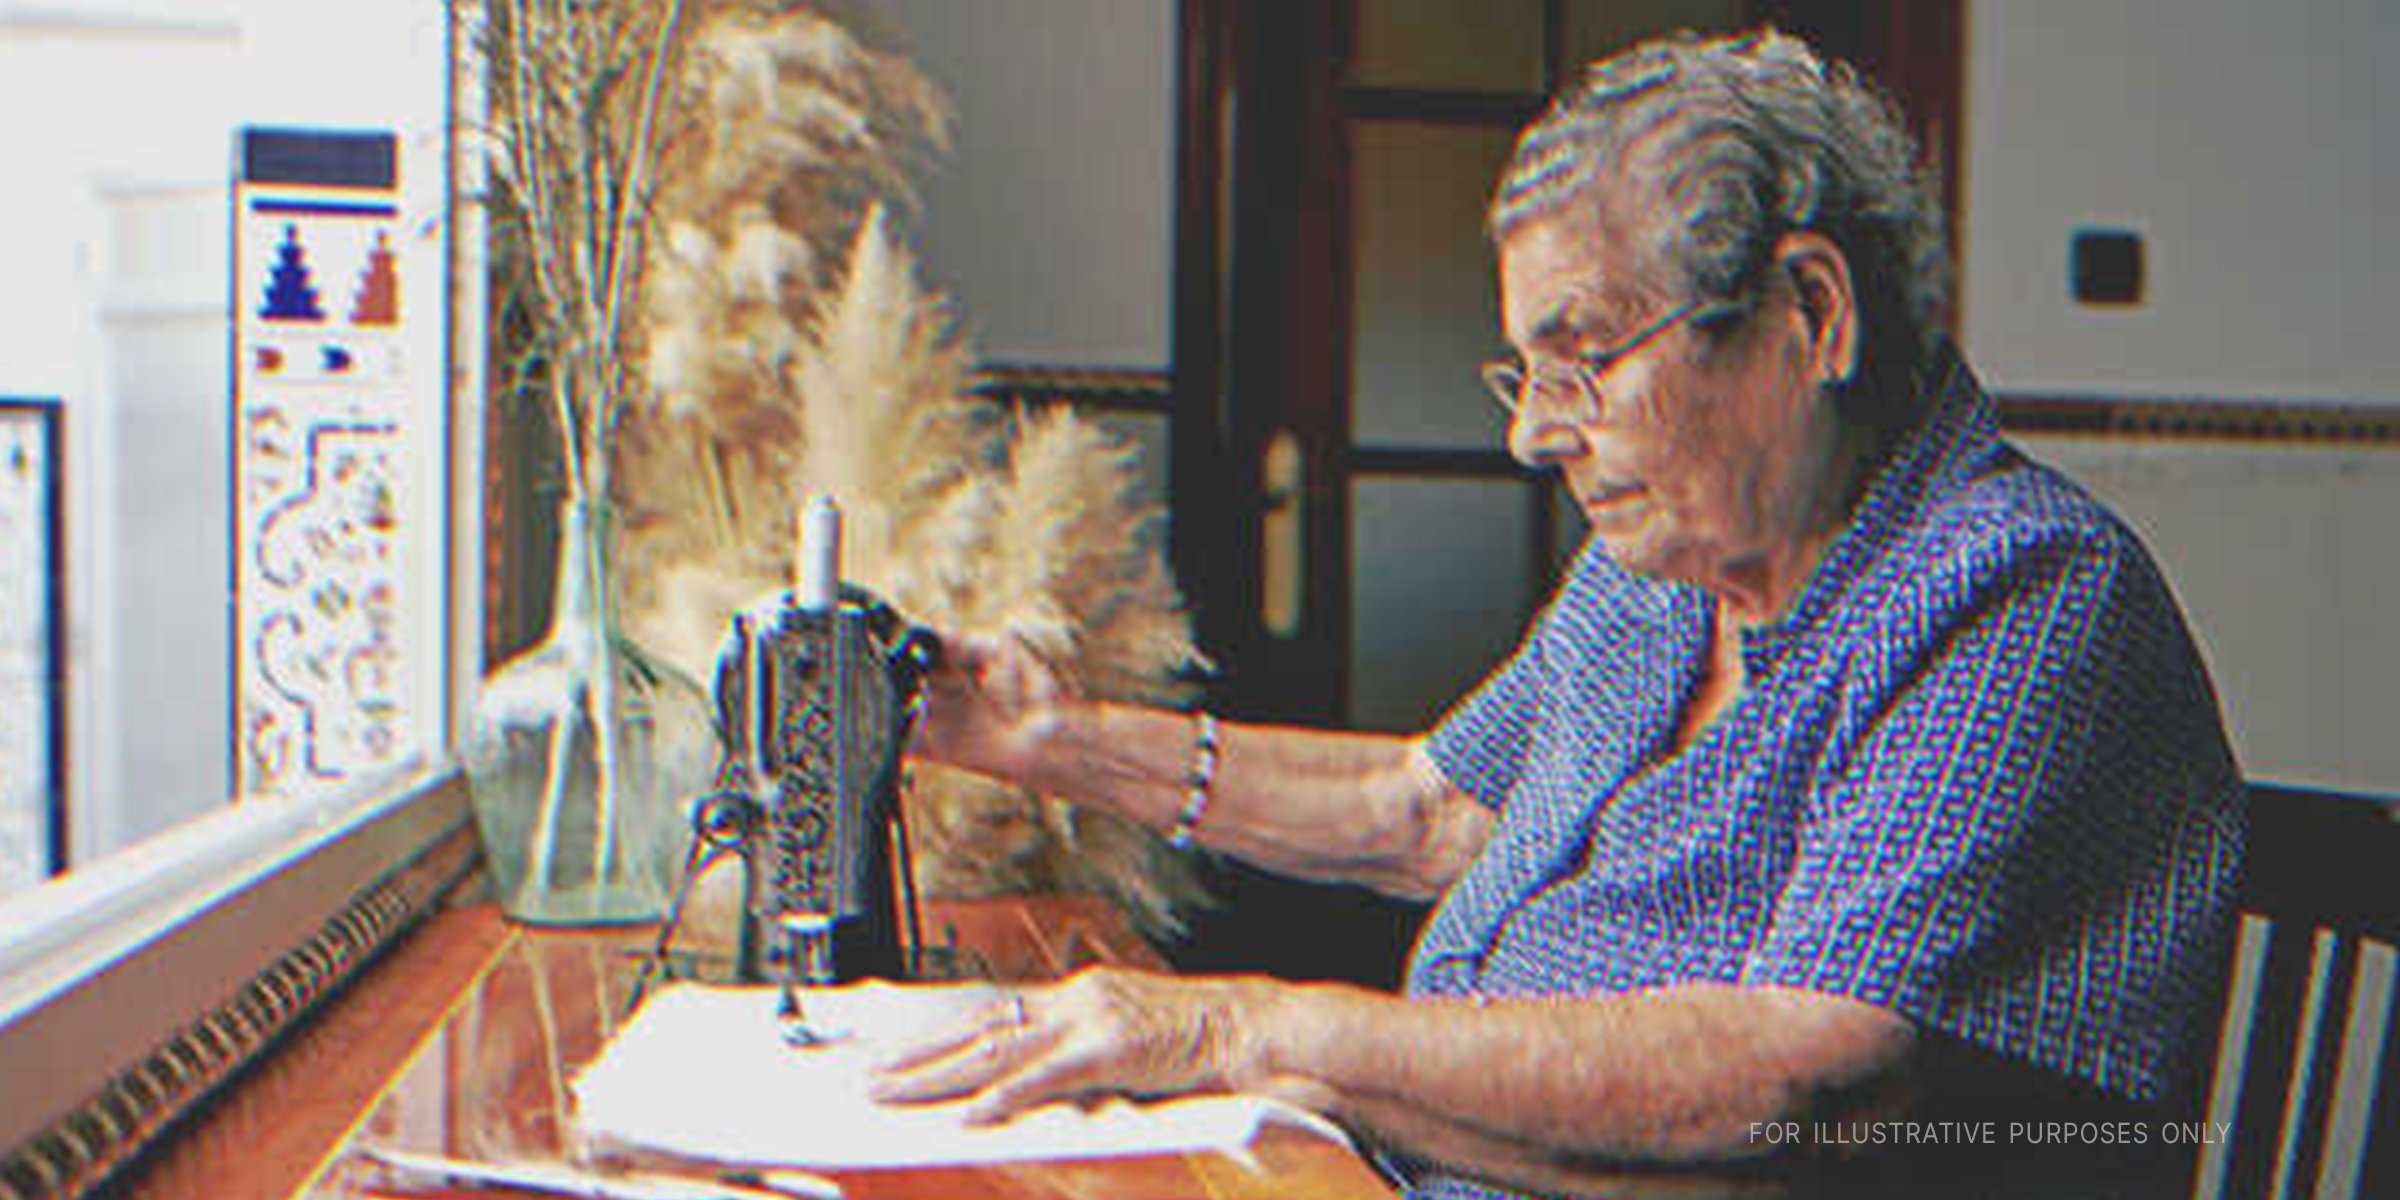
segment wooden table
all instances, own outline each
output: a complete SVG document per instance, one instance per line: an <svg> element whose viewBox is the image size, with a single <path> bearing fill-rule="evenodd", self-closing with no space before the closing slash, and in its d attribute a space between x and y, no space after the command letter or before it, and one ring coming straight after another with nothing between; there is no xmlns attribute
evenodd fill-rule
<svg viewBox="0 0 2400 1200"><path fill-rule="evenodd" d="M349 1200L377 1195L381 1172L358 1153L370 1146L483 1158L556 1155L564 1128L568 1077L594 1056L626 1009L648 931L570 932L516 927L480 903L437 913L357 985L344 992L129 1180L120 1194L136 1199ZM1372 1169L1348 1150L1308 1133L1270 1126L1252 1147L1254 1163L1212 1153L963 1169L836 1172L852 1200L940 1197L962 1200L1087 1200L1123 1196L1160 1200L1234 1200L1274 1197L1368 1200L1393 1194ZM997 978L1049 977L1094 960L1155 964L1155 957L1098 903L1076 896L940 904L928 914L932 931L948 931ZM441 1195L506 1197L520 1194L496 1190Z"/></svg>

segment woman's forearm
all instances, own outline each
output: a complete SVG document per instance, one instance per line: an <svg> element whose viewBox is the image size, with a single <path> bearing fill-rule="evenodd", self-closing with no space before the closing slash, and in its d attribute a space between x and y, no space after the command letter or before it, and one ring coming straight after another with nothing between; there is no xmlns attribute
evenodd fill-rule
<svg viewBox="0 0 2400 1200"><path fill-rule="evenodd" d="M1754 1133L1769 1122L1874 1112L1903 1101L1912 1035L1904 1019L1854 1002L1783 990L1691 985L1612 997L1492 1001L1409 1000L1337 985L1264 985L1245 1009L1241 1061L1260 1087L1308 1097L1387 1144L1522 1186L1561 1191L1576 1179L1600 1180L1641 1165L1737 1164L1763 1158L1773 1147Z"/></svg>
<svg viewBox="0 0 2400 1200"><path fill-rule="evenodd" d="M1609 1200L1779 1200L1801 1190L1806 1164L1774 1161L1660 1165L1571 1158L1493 1134L1477 1126L1451 1121L1409 1102L1353 1097L1345 1120L1355 1128L1372 1129L1381 1145L1407 1148L1411 1154L1449 1173L1487 1180L1518 1191L1547 1196L1605 1197Z"/></svg>
<svg viewBox="0 0 2400 1200"><path fill-rule="evenodd" d="M1434 895L1454 877L1479 845L1486 822L1479 806L1450 790L1407 738L1220 723L1218 756L1205 813L1193 829L1199 843L1280 873L1363 884L1414 898ZM1159 709L1080 700L1058 704L1035 721L1004 774L1027 786L1111 811L1156 828L1170 828L1186 804L1198 755L1196 717Z"/></svg>

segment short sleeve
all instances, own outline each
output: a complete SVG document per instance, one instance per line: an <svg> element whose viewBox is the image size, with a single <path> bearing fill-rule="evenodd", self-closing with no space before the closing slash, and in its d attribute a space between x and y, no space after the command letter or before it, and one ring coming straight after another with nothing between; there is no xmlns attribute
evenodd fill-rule
<svg viewBox="0 0 2400 1200"><path fill-rule="evenodd" d="M1520 776L1538 712L1543 634L1539 622L1510 658L1460 701L1436 724L1427 737L1428 754L1450 784L1497 811Z"/></svg>
<svg viewBox="0 0 2400 1200"><path fill-rule="evenodd" d="M1968 546L1883 609L1874 656L1854 674L1881 683L1847 699L1850 734L1804 807L1792 864L1766 933L1744 962L1743 979L1847 997L1891 1009L1926 1027L2141 1100L2190 1084L2231 914L2240 840L2239 788L2208 680L2162 580L2132 536L2108 524L2052 531L2036 544Z"/></svg>
<svg viewBox="0 0 2400 1200"><path fill-rule="evenodd" d="M1646 729L1659 723L1672 680L1679 678L1701 610L1693 590L1635 576L1610 561L1596 538L1581 548L1560 586L1510 658L1454 706L1426 736L1428 753L1450 783L1495 810L1503 808L1546 739L1588 743L1596 726Z"/></svg>

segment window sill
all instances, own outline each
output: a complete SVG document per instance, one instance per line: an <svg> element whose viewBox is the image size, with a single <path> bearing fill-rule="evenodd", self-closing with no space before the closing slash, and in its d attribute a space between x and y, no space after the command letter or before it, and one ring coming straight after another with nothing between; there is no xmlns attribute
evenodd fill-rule
<svg viewBox="0 0 2400 1200"><path fill-rule="evenodd" d="M244 804L0 906L0 946L0 1078L8 1079L8 1104L0 1108L0 1196L76 1195L114 1169L409 927L474 862L474 833L463 778L444 770L346 805Z"/></svg>

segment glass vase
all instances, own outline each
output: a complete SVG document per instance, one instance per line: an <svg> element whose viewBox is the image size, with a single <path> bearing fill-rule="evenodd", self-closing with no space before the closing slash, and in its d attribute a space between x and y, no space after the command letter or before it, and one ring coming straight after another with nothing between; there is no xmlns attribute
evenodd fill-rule
<svg viewBox="0 0 2400 1200"><path fill-rule="evenodd" d="M477 698L466 756L469 785L489 876L503 910L514 920L543 925L612 925L654 921L664 914L686 827L683 814L706 778L707 731L702 703L635 658L616 631L603 532L592 502L571 500L563 506L550 630L538 643L488 675Z"/></svg>

